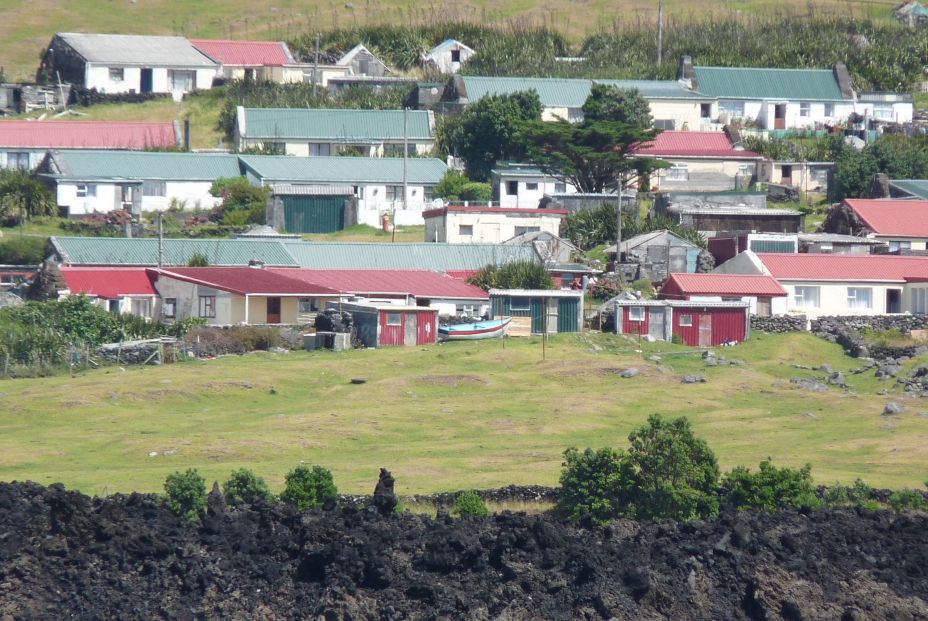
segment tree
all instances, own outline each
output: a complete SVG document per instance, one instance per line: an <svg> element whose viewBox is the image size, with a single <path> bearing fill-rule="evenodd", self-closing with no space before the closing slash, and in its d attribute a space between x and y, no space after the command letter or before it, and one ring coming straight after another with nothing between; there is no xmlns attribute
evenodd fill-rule
<svg viewBox="0 0 928 621"><path fill-rule="evenodd" d="M315 465L311 467L306 465L299 465L285 476L285 488L280 498L284 502L294 506L301 511L311 508L323 506L327 501L334 501L337 497L337 490L331 472L322 466Z"/></svg>
<svg viewBox="0 0 928 621"><path fill-rule="evenodd" d="M534 90L504 95L488 95L467 106L457 123L449 123L443 131L444 136L441 141L450 152L464 159L468 176L475 181L487 181L491 170L498 160L522 158L525 153L521 143L517 138L521 125L532 120L540 122L542 107L538 94Z"/></svg>
<svg viewBox="0 0 928 621"><path fill-rule="evenodd" d="M693 434L689 421L684 417L665 421L660 415L649 416L647 425L640 428L629 436L628 458L635 471L636 482L629 513L639 518L648 519L668 518L684 520L715 515L719 511L716 490L720 474L716 458L706 442Z"/></svg>
<svg viewBox="0 0 928 621"><path fill-rule="evenodd" d="M45 258L48 242L47 238L31 236L15 236L7 239L0 239L0 264L15 265L39 265Z"/></svg>
<svg viewBox="0 0 928 621"><path fill-rule="evenodd" d="M542 264L528 261L516 261L500 266L492 264L486 266L469 278L467 282L488 291L493 288L504 289L553 289L554 285L550 275Z"/></svg>
<svg viewBox="0 0 928 621"><path fill-rule="evenodd" d="M467 201L482 202L491 200L492 190L490 184L470 181L466 176L450 168L434 188L433 195L437 198L442 198L450 202L461 201Z"/></svg>
<svg viewBox="0 0 928 621"><path fill-rule="evenodd" d="M20 169L0 170L0 215L7 221L21 221L37 216L54 214L56 210L56 201L49 188L28 171Z"/></svg>
<svg viewBox="0 0 928 621"><path fill-rule="evenodd" d="M272 498L272 494L266 482L250 470L244 468L232 472L228 480L224 482L222 486L223 492L228 502L233 505L245 503L251 503Z"/></svg>
<svg viewBox="0 0 928 621"><path fill-rule="evenodd" d="M462 492L456 496L451 511L452 514L460 517L474 516L479 517L486 517L489 513L487 507L483 499L476 492Z"/></svg>
<svg viewBox="0 0 928 621"><path fill-rule="evenodd" d="M798 508L817 504L811 473L811 466L807 464L798 470L786 467L777 468L768 459L760 462L758 471L754 474L747 468L738 466L724 476L721 486L724 502L729 505L738 509L752 508L773 511L789 505Z"/></svg>
<svg viewBox="0 0 928 621"><path fill-rule="evenodd" d="M650 127L652 123L650 105L637 89L622 89L609 85L594 83L591 88L590 94L582 107L584 120L595 121L615 121L646 128Z"/></svg>
<svg viewBox="0 0 928 621"><path fill-rule="evenodd" d="M267 199L271 196L271 188L252 186L245 177L233 177L231 178L218 178L212 185L209 191L212 196L223 198L221 205L214 209L212 217L226 225L264 224Z"/></svg>
<svg viewBox="0 0 928 621"><path fill-rule="evenodd" d="M201 252L195 251L190 257L187 264L188 267L209 267L209 260L207 256Z"/></svg>
<svg viewBox="0 0 928 621"><path fill-rule="evenodd" d="M196 519L199 512L205 508L206 504L207 493L204 479L196 469L189 469L182 473L177 471L167 477L164 484L168 505L175 514L188 519Z"/></svg>
<svg viewBox="0 0 928 621"><path fill-rule="evenodd" d="M602 448L596 451L588 447L582 452L572 446L564 452L557 504L559 511L573 519L578 519L584 515L589 515L598 523L604 523L622 514L629 501L631 491L634 485L634 476L629 459L625 453L609 448Z"/></svg>

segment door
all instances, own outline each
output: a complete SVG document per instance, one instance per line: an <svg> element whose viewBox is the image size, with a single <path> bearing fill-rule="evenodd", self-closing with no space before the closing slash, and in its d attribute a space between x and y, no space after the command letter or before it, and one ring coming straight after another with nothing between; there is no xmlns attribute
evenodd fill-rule
<svg viewBox="0 0 928 621"><path fill-rule="evenodd" d="M344 229L346 201L346 195L290 195L280 197L283 205L285 229L290 233L326 233L338 231Z"/></svg>
<svg viewBox="0 0 928 621"><path fill-rule="evenodd" d="M790 165L782 165L781 170L781 183L788 185L792 185L792 179L793 167Z"/></svg>
<svg viewBox="0 0 928 621"><path fill-rule="evenodd" d="M153 91L153 70L150 68L142 68L140 74L140 93L149 93Z"/></svg>
<svg viewBox="0 0 928 621"><path fill-rule="evenodd" d="M785 129L786 123L786 104L776 104L774 110L774 129Z"/></svg>
<svg viewBox="0 0 928 621"><path fill-rule="evenodd" d="M420 313L417 318L418 324L418 339L417 344L421 345L435 342L436 332L434 321L437 315L433 313Z"/></svg>
<svg viewBox="0 0 928 621"><path fill-rule="evenodd" d="M405 312L404 339L404 345L409 346L414 346L417 344L418 336L418 312Z"/></svg>
<svg viewBox="0 0 928 621"><path fill-rule="evenodd" d="M758 316L767 317L771 316L771 298L757 297L756 313Z"/></svg>
<svg viewBox="0 0 928 621"><path fill-rule="evenodd" d="M266 323L271 324L277 324L281 323L281 298L277 297L267 297L267 304Z"/></svg>
<svg viewBox="0 0 928 621"><path fill-rule="evenodd" d="M886 294L886 313L901 313L901 289L887 289Z"/></svg>
<svg viewBox="0 0 928 621"><path fill-rule="evenodd" d="M711 314L707 313L699 314L699 326L698 345L702 347L709 347L712 343L712 319Z"/></svg>
<svg viewBox="0 0 928 621"><path fill-rule="evenodd" d="M649 315L649 325L648 334L655 339L660 340L665 340L664 329L665 313L665 309L660 307L651 307Z"/></svg>

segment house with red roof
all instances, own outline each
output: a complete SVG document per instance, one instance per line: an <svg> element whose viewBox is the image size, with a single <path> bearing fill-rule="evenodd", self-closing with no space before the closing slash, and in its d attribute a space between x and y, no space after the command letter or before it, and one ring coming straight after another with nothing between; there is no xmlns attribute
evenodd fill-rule
<svg viewBox="0 0 928 621"><path fill-rule="evenodd" d="M161 314L158 293L154 286L152 275L146 268L134 267L73 267L61 266L60 271L67 287L61 294L66 295L85 295L107 310L113 312L131 314L148 319L158 319Z"/></svg>
<svg viewBox="0 0 928 621"><path fill-rule="evenodd" d="M654 140L643 145L637 151L638 156L658 159L668 162L671 166L653 172L649 178L651 190L670 190L717 191L749 188L757 173L759 163L765 159L762 155L744 149L739 143L733 143L727 132L707 131L662 131Z"/></svg>
<svg viewBox="0 0 928 621"><path fill-rule="evenodd" d="M751 314L766 316L786 313L788 292L770 275L752 275L701 273L672 273L659 292L660 299L711 302L743 302L749 304Z"/></svg>
<svg viewBox="0 0 928 621"><path fill-rule="evenodd" d="M270 81L281 83L302 82L304 66L297 64L286 43L277 41L257 41L190 39L190 43L201 52L221 65L219 75L228 80Z"/></svg>
<svg viewBox="0 0 928 621"><path fill-rule="evenodd" d="M425 222L425 241L444 243L500 243L511 238L528 233L546 232L552 235L558 235L562 219L569 215L566 209L540 209L505 207L448 205L444 207L424 211L422 215Z"/></svg>
<svg viewBox="0 0 928 621"><path fill-rule="evenodd" d="M748 303L739 301L700 301L678 300L616 300L609 303L615 307L615 333L640 338L669 341L677 337L683 344L694 347L709 347L746 341L750 333L750 308Z"/></svg>
<svg viewBox="0 0 928 621"><path fill-rule="evenodd" d="M887 243L889 252L924 251L928 248L928 200L902 199L845 199L842 203L831 210L823 224L823 230L828 233L855 235Z"/></svg>
<svg viewBox="0 0 928 621"><path fill-rule="evenodd" d="M178 146L180 137L179 128L170 122L106 122L47 120L0 120L0 168L33 170L41 163L48 150L87 149L130 150L166 149Z"/></svg>
<svg viewBox="0 0 928 621"><path fill-rule="evenodd" d="M928 313L928 256L865 255L861 254L815 254L807 253L781 254L754 253L747 250L714 269L715 274L768 275L776 279L788 294L786 312L805 314L811 318L834 315L874 315L900 313Z"/></svg>

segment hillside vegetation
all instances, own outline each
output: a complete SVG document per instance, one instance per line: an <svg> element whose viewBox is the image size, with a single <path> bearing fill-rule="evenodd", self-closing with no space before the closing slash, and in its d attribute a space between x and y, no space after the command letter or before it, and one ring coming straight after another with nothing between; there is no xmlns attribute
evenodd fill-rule
<svg viewBox="0 0 928 621"><path fill-rule="evenodd" d="M665 343L643 344L644 354L635 354L636 341L612 335L562 335L551 339L544 361L539 338L330 353L257 354L144 368L111 368L68 377L0 381L0 480L58 481L87 493L157 491L169 473L197 467L207 480L224 480L233 469L249 467L280 492L284 474L302 461L331 468L341 492L368 493L380 467L391 468L404 494L519 484L556 484L565 447L626 447L626 437L652 414L689 417L696 433L713 447L724 470L770 458L777 464L798 467L810 462L816 483L852 482L858 477L877 487L919 487L928 475L928 420L918 402L904 399L908 412L894 417L880 416L886 402L901 397L876 393L893 385L879 382L872 373L848 374L857 362L844 356L839 347L804 334L781 336L756 335L749 343L719 351L745 365L705 367L698 351ZM793 363L814 366L825 363L846 374L851 388L814 392L790 383L790 378L822 376L817 372L792 368ZM683 385L680 378L685 372L706 374L706 384ZM634 365L641 374L624 380L617 373ZM660 365L641 357L663 351ZM358 376L368 380L360 386L349 382Z"/></svg>

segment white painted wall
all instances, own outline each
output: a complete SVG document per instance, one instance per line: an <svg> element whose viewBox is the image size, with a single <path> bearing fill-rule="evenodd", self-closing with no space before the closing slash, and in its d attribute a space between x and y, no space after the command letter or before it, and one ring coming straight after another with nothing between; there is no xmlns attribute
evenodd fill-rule
<svg viewBox="0 0 928 621"><path fill-rule="evenodd" d="M99 92L110 93L126 93L133 91L137 93L141 92L141 68L133 66L103 65L87 63L85 70L85 88L96 88ZM169 74L170 70L185 71L193 71L195 75L194 82L194 89L211 89L213 79L217 73L218 67L200 68L184 68L152 67L152 92L159 93L173 92ZM110 67L123 69L123 80L114 80L110 78Z"/></svg>
<svg viewBox="0 0 928 621"><path fill-rule="evenodd" d="M114 183L95 183L81 184L70 182L58 182L56 193L58 207L67 207L69 215L85 215L95 213L106 213L117 208L116 198L120 188ZM212 182L191 181L187 182L165 182L165 196L142 196L141 205L142 211L164 211L169 208L172 199L186 202L186 209L193 209L197 207L208 209L221 203L221 198L211 196L209 192ZM95 186L95 196L77 197L78 185Z"/></svg>
<svg viewBox="0 0 928 621"><path fill-rule="evenodd" d="M570 184L565 184L549 176L530 177L526 176L508 176L503 174L498 177L496 193L500 207L509 208L522 208L537 209L540 201L545 194L560 193L577 193L576 188ZM508 182L517 182L517 192L513 194L509 193Z"/></svg>
<svg viewBox="0 0 928 621"><path fill-rule="evenodd" d="M553 214L514 214L483 212L452 212L426 220L426 241L430 242L434 241L452 243L500 243L517 235L516 227L534 227L541 231L558 235L562 216ZM461 227L470 227L471 235L463 232Z"/></svg>
<svg viewBox="0 0 928 621"><path fill-rule="evenodd" d="M15 164L9 154L17 154L24 153L28 154L28 169L31 170L38 166L42 161L47 151L46 149L14 148L2 148L0 151L0 168L5 169L16 168Z"/></svg>
<svg viewBox="0 0 928 621"><path fill-rule="evenodd" d="M811 319L821 316L836 315L877 315L886 313L886 290L891 289L905 290L903 283L893 284L874 282L858 282L850 281L840 282L818 281L799 281L779 280L780 284L788 291L787 312L805 314ZM871 289L871 306L867 308L850 308L848 301L848 287ZM815 306L801 306L797 304L796 293L796 287L819 287L819 304Z"/></svg>

